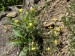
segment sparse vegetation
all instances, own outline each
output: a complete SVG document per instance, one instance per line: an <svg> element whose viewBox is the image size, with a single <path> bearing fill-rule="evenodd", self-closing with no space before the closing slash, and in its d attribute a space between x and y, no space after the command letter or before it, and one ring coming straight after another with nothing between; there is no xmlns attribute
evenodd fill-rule
<svg viewBox="0 0 75 56"><path fill-rule="evenodd" d="M8 5L9 6L22 4L22 0L1 0L0 3L0 11L4 11L7 10Z"/></svg>
<svg viewBox="0 0 75 56"><path fill-rule="evenodd" d="M28 8L19 8L15 17L9 17L8 18L10 22L10 24L12 27L12 36L13 38L11 40L11 44L14 46L18 46L20 50L18 54L18 56L47 56L45 55L52 56L54 55L59 56L75 56L75 18L74 20L75 16L75 3L71 3L69 7L65 9L67 9L67 12L63 14L65 15L63 17L62 15L58 17L57 15L57 17L51 16L51 18L48 17L50 16L46 14L49 13L50 11L48 12L47 9L50 8L53 9L54 12L54 9L52 8L56 8L54 7L48 7L51 5L46 3L48 3L48 1L46 0L43 2L45 3L44 7L39 6L43 9L37 9L39 8L38 4L31 5L30 4ZM1 5L0 3L1 8L0 11L5 10L7 6L12 5L21 4L23 3L19 0L8 0L6 1L2 0L0 1ZM44 16L46 16L49 18L47 19L45 20L47 21L43 20L43 18ZM59 0L55 2L53 6L55 6L55 5ZM68 15L67 16L64 14L68 13ZM16 18L16 15L17 16L19 17ZM53 15L52 11L51 12ZM6 32L9 30L5 31ZM39 19L40 17L41 19ZM41 17L42 15L42 18ZM43 21L45 22L42 22ZM66 53L63 53L64 52Z"/></svg>

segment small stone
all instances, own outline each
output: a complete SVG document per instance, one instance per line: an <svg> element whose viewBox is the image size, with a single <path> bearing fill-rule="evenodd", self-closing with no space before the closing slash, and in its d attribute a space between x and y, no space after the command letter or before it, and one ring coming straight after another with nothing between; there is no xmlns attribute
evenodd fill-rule
<svg viewBox="0 0 75 56"><path fill-rule="evenodd" d="M55 24L55 22L44 22L43 25L45 27L49 27L51 25Z"/></svg>
<svg viewBox="0 0 75 56"><path fill-rule="evenodd" d="M17 12L13 11L15 12L11 12L6 15L8 17L16 17L17 16Z"/></svg>
<svg viewBox="0 0 75 56"><path fill-rule="evenodd" d="M4 33L8 32L6 31L8 30L4 30Z"/></svg>
<svg viewBox="0 0 75 56"><path fill-rule="evenodd" d="M68 16L69 15L68 11L65 16Z"/></svg>
<svg viewBox="0 0 75 56"><path fill-rule="evenodd" d="M55 16L57 20L57 22L60 21L62 21L62 17L66 15L62 14L58 14L60 15Z"/></svg>
<svg viewBox="0 0 75 56"><path fill-rule="evenodd" d="M18 50L17 53L18 54L19 54Z"/></svg>
<svg viewBox="0 0 75 56"><path fill-rule="evenodd" d="M57 22L56 24L58 25L63 24L65 23L61 22Z"/></svg>

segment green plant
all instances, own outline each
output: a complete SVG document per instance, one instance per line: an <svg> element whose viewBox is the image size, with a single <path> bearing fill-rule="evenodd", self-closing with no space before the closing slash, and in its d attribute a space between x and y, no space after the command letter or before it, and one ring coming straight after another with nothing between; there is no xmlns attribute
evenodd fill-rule
<svg viewBox="0 0 75 56"><path fill-rule="evenodd" d="M20 46L21 50L20 54L18 55L21 56L29 56L27 55L32 56L37 56L37 54L41 55L43 51L52 51L50 53L52 54L56 52L58 52L63 48L64 44L61 43L63 43L61 39L62 39L62 34L65 32L61 31L65 29L64 27L60 25L61 26L54 24L50 25L48 28L50 31L43 33L44 35L48 35L49 39L46 38L44 41L46 42L46 45L44 49L43 46L44 48L43 44L43 40L41 36L40 29L41 29L39 25L38 26L39 23L35 16L36 15L35 10L32 6L30 9L31 10L26 11L25 16L23 13L22 15L23 9L20 9L19 11L20 15L19 13L20 17L20 20L13 20L12 18L12 22L11 25L13 25L13 29L14 37L13 35L14 39L12 41L13 44ZM73 56L74 53L73 52L75 48L75 40L74 42L75 38L75 27L72 25L74 25L72 16L68 16L70 17L65 17L61 18L64 20L61 22L64 22L64 25L68 28L70 35L68 34L69 35L68 44L68 48L70 52L70 54L68 55ZM59 22L57 20L59 19L53 18L52 21L55 22Z"/></svg>
<svg viewBox="0 0 75 56"><path fill-rule="evenodd" d="M39 39L40 37L40 33L39 28L38 21L35 17L35 13L34 8L32 8L28 11L30 12L26 11L25 15L22 14L23 9L19 10L20 14L19 13L20 17L20 20L13 20L12 18L12 22L11 25L13 26L13 30L14 36L13 35L14 39L13 41L12 39L12 43L21 47L21 51L19 56L26 56L27 54L28 53L32 51L38 52L35 50L39 49L40 46L38 46ZM36 38L37 38L37 39L36 40Z"/></svg>
<svg viewBox="0 0 75 56"><path fill-rule="evenodd" d="M75 2L74 2L70 4L71 8L70 6L71 12L72 10L74 14L75 10Z"/></svg>

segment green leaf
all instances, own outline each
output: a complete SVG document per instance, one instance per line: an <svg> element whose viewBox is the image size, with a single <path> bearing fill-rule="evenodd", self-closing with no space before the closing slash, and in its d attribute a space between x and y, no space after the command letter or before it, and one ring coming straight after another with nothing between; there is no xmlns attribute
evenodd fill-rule
<svg viewBox="0 0 75 56"><path fill-rule="evenodd" d="M11 41L11 44L16 45L22 44L21 43L21 41L19 40L15 40Z"/></svg>
<svg viewBox="0 0 75 56"><path fill-rule="evenodd" d="M19 25L15 23L11 23L11 25L16 26L17 26Z"/></svg>
<svg viewBox="0 0 75 56"><path fill-rule="evenodd" d="M14 31L15 36L23 38L23 37L19 30L15 30L14 28L13 33Z"/></svg>
<svg viewBox="0 0 75 56"><path fill-rule="evenodd" d="M28 51L28 48L26 47L25 46L21 52L20 52L19 56L26 56Z"/></svg>

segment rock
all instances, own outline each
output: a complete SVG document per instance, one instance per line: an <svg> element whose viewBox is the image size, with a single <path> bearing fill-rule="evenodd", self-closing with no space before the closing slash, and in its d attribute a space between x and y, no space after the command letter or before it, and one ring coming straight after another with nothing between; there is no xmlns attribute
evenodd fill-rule
<svg viewBox="0 0 75 56"><path fill-rule="evenodd" d="M43 25L45 27L49 27L51 25L55 25L55 22L44 22Z"/></svg>
<svg viewBox="0 0 75 56"><path fill-rule="evenodd" d="M64 14L58 14L60 15L56 15L55 18L57 19L57 23L59 21L62 21L62 16L63 18Z"/></svg>
<svg viewBox="0 0 75 56"><path fill-rule="evenodd" d="M2 19L3 18L6 16L6 12L2 11L0 14L0 22Z"/></svg>
<svg viewBox="0 0 75 56"><path fill-rule="evenodd" d="M14 11L18 12L19 8L18 9L15 5L13 8L15 8L11 10Z"/></svg>
<svg viewBox="0 0 75 56"><path fill-rule="evenodd" d="M9 17L13 17L13 18L17 16L17 12L14 11L9 13L5 16Z"/></svg>
<svg viewBox="0 0 75 56"><path fill-rule="evenodd" d="M4 25L9 24L12 22L7 18L9 17L6 17L2 18L2 19L0 23L0 25Z"/></svg>
<svg viewBox="0 0 75 56"><path fill-rule="evenodd" d="M56 25L64 28L64 22L56 22Z"/></svg>
<svg viewBox="0 0 75 56"><path fill-rule="evenodd" d="M16 5L17 8L20 9L22 8L22 5Z"/></svg>
<svg viewBox="0 0 75 56"><path fill-rule="evenodd" d="M7 42L5 49L4 47L5 51L3 52L3 56L18 56L19 50L19 48L18 47L13 45L14 44L8 43ZM17 52L18 52L18 53L17 54Z"/></svg>
<svg viewBox="0 0 75 56"><path fill-rule="evenodd" d="M7 7L13 11L19 12L17 11L22 8L22 5L16 5L14 6L9 6Z"/></svg>
<svg viewBox="0 0 75 56"><path fill-rule="evenodd" d="M65 23L64 22L56 22L56 25L60 25Z"/></svg>

